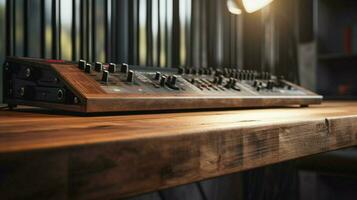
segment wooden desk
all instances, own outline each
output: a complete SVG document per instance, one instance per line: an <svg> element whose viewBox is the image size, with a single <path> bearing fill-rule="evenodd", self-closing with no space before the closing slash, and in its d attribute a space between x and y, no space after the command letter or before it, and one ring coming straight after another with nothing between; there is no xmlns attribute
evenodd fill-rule
<svg viewBox="0 0 357 200"><path fill-rule="evenodd" d="M65 115L54 112L29 109L21 109L17 111L0 111L0 194L4 197L34 198L34 199L54 197L61 199L86 199L90 198L111 199L170 187L275 163L350 146L357 145L357 102L326 102L322 105L305 108L289 107L281 108L179 113L153 114L139 114L108 116L75 116Z"/></svg>

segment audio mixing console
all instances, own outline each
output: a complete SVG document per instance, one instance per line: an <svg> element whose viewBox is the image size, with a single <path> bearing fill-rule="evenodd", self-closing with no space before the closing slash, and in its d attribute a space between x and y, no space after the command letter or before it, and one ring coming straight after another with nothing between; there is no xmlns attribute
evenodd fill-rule
<svg viewBox="0 0 357 200"><path fill-rule="evenodd" d="M12 107L18 105L26 105L80 112L142 111L147 110L169 110L192 109L225 108L258 107L269 107L274 106L319 104L322 100L321 96L289 82L282 77L277 77L265 72L258 72L250 70L241 70L230 68L215 69L207 68L194 69L190 68L164 68L133 66L125 64L116 64L88 63L83 60L76 62L71 62L60 60L47 60L24 58L8 57L4 65L4 101Z"/></svg>

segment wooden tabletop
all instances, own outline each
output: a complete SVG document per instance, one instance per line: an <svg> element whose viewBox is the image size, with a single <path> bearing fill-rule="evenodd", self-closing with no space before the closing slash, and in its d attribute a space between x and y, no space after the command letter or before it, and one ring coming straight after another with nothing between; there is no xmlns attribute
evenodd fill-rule
<svg viewBox="0 0 357 200"><path fill-rule="evenodd" d="M323 152L357 145L357 102L345 101L343 102L325 102L321 105L316 105L305 108L295 107L222 111L190 112L151 114L125 114L94 116L78 116L65 113L28 108L24 108L13 111L0 111L0 192L4 197L34 198L87 199L91 198L112 199L165 188L284 161ZM18 187L25 188L19 191Z"/></svg>

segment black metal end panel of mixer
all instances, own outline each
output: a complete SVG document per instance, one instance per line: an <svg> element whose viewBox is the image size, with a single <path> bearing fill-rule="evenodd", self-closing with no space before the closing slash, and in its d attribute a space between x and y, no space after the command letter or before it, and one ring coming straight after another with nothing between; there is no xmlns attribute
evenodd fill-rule
<svg viewBox="0 0 357 200"><path fill-rule="evenodd" d="M12 104L12 103L16 104L16 100L27 101L45 102L49 103L70 104L80 104L80 99L73 94L64 84L52 69L48 66L39 64L35 65L33 63L19 62L13 61L12 59L5 62L4 65L3 81L4 89L4 102L7 103ZM15 102L11 101L15 100Z"/></svg>

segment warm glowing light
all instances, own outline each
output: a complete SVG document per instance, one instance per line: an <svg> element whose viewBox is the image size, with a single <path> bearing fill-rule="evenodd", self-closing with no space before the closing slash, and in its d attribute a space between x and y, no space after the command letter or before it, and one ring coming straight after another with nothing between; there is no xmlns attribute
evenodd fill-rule
<svg viewBox="0 0 357 200"><path fill-rule="evenodd" d="M245 9L248 13L251 13L256 11L264 7L273 1L274 0L242 0L243 5Z"/></svg>
<svg viewBox="0 0 357 200"><path fill-rule="evenodd" d="M227 3L227 7L230 13L237 15L239 15L243 12L242 11L238 6L237 3L232 0L228 0Z"/></svg>

